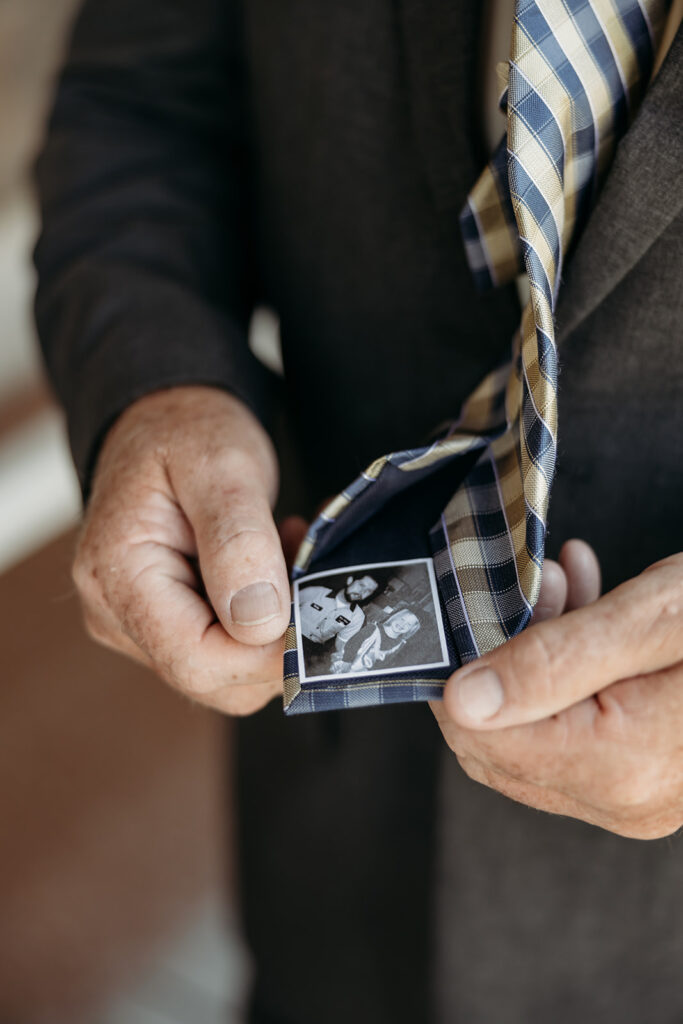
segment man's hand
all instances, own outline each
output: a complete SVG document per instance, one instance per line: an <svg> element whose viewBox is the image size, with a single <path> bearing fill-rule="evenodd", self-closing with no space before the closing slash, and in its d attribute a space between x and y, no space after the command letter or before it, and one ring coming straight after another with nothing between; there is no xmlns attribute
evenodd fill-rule
<svg viewBox="0 0 683 1024"><path fill-rule="evenodd" d="M150 666L172 685L195 700L228 713L247 714L265 705L282 687L282 636L290 616L290 590L282 547L271 513L278 485L276 456L266 433L248 409L235 397L213 388L183 386L144 397L125 411L107 435L99 459L73 570L90 633L101 642Z"/></svg>
<svg viewBox="0 0 683 1024"><path fill-rule="evenodd" d="M456 672L447 683L443 703L431 705L447 742L470 777L532 807L581 819L622 835L646 839L669 835L683 825L683 555L668 557L600 599L586 604L591 588L590 557L575 546L570 557L587 563L578 573L565 562L564 586L555 567L556 605L550 614L561 612L561 591L574 592L574 608L558 618L546 618L492 653Z"/></svg>

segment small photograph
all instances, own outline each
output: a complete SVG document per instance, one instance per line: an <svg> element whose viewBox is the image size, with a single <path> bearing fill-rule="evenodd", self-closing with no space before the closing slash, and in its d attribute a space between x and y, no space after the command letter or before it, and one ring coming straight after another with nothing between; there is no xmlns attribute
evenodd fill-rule
<svg viewBox="0 0 683 1024"><path fill-rule="evenodd" d="M398 562L366 564L340 568L330 572L312 574L295 582L294 589L295 618L299 651L300 679L303 684L319 680L382 674L439 667L449 664L432 560L416 559Z"/></svg>

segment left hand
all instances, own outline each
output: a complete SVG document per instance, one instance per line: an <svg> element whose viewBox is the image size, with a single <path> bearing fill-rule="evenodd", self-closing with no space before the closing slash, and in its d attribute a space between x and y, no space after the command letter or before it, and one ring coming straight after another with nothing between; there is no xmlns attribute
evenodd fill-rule
<svg viewBox="0 0 683 1024"><path fill-rule="evenodd" d="M587 546L573 541L575 555L584 561L583 568L572 565L565 551L563 571L553 562L545 589L545 606L525 632L489 654L457 671L448 681L442 702L431 706L446 740L469 777L532 807L580 819L624 836L646 839L668 836L683 825L683 553L668 557L598 600ZM539 621L568 607L564 615Z"/></svg>

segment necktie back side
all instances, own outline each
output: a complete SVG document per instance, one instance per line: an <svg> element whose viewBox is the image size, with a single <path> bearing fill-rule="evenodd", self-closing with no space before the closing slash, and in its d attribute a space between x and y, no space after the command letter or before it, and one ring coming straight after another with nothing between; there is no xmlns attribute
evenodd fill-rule
<svg viewBox="0 0 683 1024"><path fill-rule="evenodd" d="M465 403L458 419L429 446L382 456L326 507L311 527L299 551L293 575L295 579L334 563L334 548L348 549L349 537L407 487L427 488L447 466L462 467L463 477L428 532L442 610L449 629L449 670L429 673L399 673L360 680L349 678L309 687L303 682L294 619L285 642L285 709L287 713L439 696L445 676L455 667L494 649L527 626L538 597L542 574L548 505L557 452L557 358L553 318L565 259L581 233L612 160L617 145L635 115L649 80L668 5L667 0L517 0L511 42L508 83L500 103L507 115L507 132L469 195L461 216L462 235L475 283L480 290L507 284L525 271L531 293L512 344L511 360L487 376Z"/></svg>

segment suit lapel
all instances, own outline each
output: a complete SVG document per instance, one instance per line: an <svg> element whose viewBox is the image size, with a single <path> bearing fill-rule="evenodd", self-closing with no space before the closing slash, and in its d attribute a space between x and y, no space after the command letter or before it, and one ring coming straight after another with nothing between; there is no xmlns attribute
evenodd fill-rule
<svg viewBox="0 0 683 1024"><path fill-rule="evenodd" d="M569 259L567 272L561 287L556 319L557 343L562 343L623 279L683 207L683 30L679 30L659 74L648 91L635 121L620 144L603 190L574 253Z"/></svg>
<svg viewBox="0 0 683 1024"><path fill-rule="evenodd" d="M574 252L570 255L562 283L556 317L556 335L560 344L603 300L627 274L683 207L683 29L679 29L669 52L633 124L619 146L602 193ZM416 144L436 206L448 230L455 232L455 244L460 245L458 218L465 197L487 160L482 131L480 52L484 28L482 3L449 4L443 0L397 0L412 118Z"/></svg>

